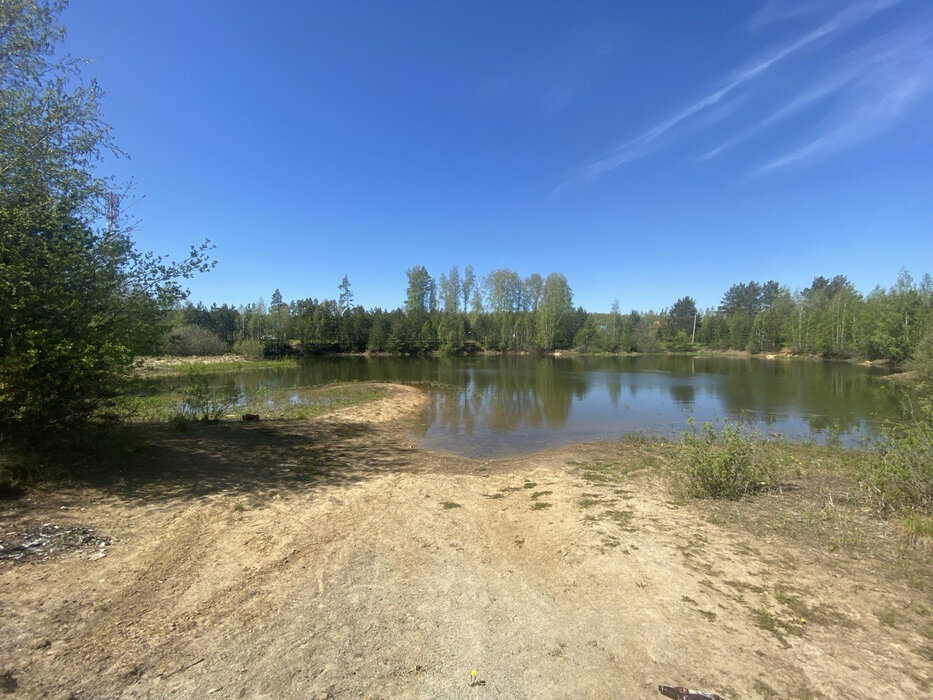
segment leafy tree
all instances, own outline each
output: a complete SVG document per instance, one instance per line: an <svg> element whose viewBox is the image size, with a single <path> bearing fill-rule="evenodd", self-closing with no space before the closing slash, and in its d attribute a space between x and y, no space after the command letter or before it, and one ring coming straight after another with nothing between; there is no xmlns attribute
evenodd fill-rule
<svg viewBox="0 0 933 700"><path fill-rule="evenodd" d="M530 311L536 313L540 304L543 293L544 281L538 273L533 273L524 280L522 292L523 307L526 311Z"/></svg>
<svg viewBox="0 0 933 700"><path fill-rule="evenodd" d="M137 251L128 231L112 221L102 228L98 223L109 185L94 173L94 165L106 151L116 151L100 112L101 91L95 82L82 80L77 59L55 56L65 31L57 19L65 3L6 0L0 4L0 439L18 442L79 426L108 405L122 389L135 354L156 349L169 310L185 294L180 280L209 268L206 243L177 264Z"/></svg>
<svg viewBox="0 0 933 700"><path fill-rule="evenodd" d="M899 362L909 358L933 325L933 281L927 274L918 285L906 271L900 274L895 285L888 290L877 288L871 292L865 301L858 332L860 351L871 358L889 358Z"/></svg>
<svg viewBox="0 0 933 700"><path fill-rule="evenodd" d="M406 295L405 309L407 313L424 313L434 310L436 303L436 290L434 281L428 273L424 266L417 266L407 270L408 284Z"/></svg>
<svg viewBox="0 0 933 700"><path fill-rule="evenodd" d="M170 330L164 338L164 352L169 355L184 356L199 356L222 355L230 350L230 346L222 340L214 333L205 327L189 324Z"/></svg>
<svg viewBox="0 0 933 700"><path fill-rule="evenodd" d="M660 351L660 345L658 337L658 328L660 324L660 319L659 315L651 311L641 314L633 311L630 315L632 349L641 353L654 353Z"/></svg>
<svg viewBox="0 0 933 700"><path fill-rule="evenodd" d="M503 268L490 271L483 280L483 286L489 311L493 314L492 334L488 340L487 345L503 350L515 349L515 315L521 308L522 284L520 276L513 270Z"/></svg>
<svg viewBox="0 0 933 700"><path fill-rule="evenodd" d="M464 271L461 290L463 301L463 310L467 311L472 294L474 290L475 280L474 271L472 265L467 265Z"/></svg>
<svg viewBox="0 0 933 700"><path fill-rule="evenodd" d="M458 313L447 313L442 316L438 328L438 333L440 345L440 349L443 354L457 354L463 351L466 329L463 315Z"/></svg>
<svg viewBox="0 0 933 700"><path fill-rule="evenodd" d="M478 288L474 287L470 305L470 312L473 317L475 323L475 318L484 313L484 308L482 296Z"/></svg>
<svg viewBox="0 0 933 700"><path fill-rule="evenodd" d="M488 309L494 313L506 313L519 311L521 307L522 285L521 279L515 271L503 268L494 270L488 273L484 279L483 285L485 290Z"/></svg>
<svg viewBox="0 0 933 700"><path fill-rule="evenodd" d="M545 350L552 350L556 348L569 346L572 336L569 325L570 317L573 312L572 301L572 293L565 276L559 273L552 273L545 279L542 302L538 313L537 336L538 346Z"/></svg>
<svg viewBox="0 0 933 700"><path fill-rule="evenodd" d="M601 350L608 352L615 352L620 350L623 327L623 322L618 299L614 299L611 306L610 311L606 319L604 331L599 337L598 343Z"/></svg>
<svg viewBox="0 0 933 700"><path fill-rule="evenodd" d="M442 273L439 279L440 297L444 312L455 313L459 311L459 302L461 290L461 281L458 265L453 265L448 274Z"/></svg>

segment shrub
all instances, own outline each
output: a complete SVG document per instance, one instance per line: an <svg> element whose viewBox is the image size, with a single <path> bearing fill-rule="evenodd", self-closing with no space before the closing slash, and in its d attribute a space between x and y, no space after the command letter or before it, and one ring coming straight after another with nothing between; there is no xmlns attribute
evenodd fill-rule
<svg viewBox="0 0 933 700"><path fill-rule="evenodd" d="M181 413L172 418L172 423L176 425L183 421L206 421L219 420L239 400L240 395L232 381L222 388L210 386L207 376L191 367L188 372L184 389L184 403Z"/></svg>
<svg viewBox="0 0 933 700"><path fill-rule="evenodd" d="M688 495L698 497L737 499L751 492L770 487L776 482L778 465L774 452L768 449L758 434L751 432L739 425L726 423L718 435L710 422L704 422L698 431L691 417L689 422L692 430L683 432L681 451L682 460L676 470Z"/></svg>
<svg viewBox="0 0 933 700"><path fill-rule="evenodd" d="M188 324L171 330L163 337L163 350L167 355L186 356L192 356L197 355L201 356L222 355L229 351L228 345L214 333L207 329L192 324Z"/></svg>
<svg viewBox="0 0 933 700"><path fill-rule="evenodd" d="M238 355L244 356L250 359L262 359L265 355L265 344L259 340L246 338L235 342L233 346L233 352Z"/></svg>
<svg viewBox="0 0 933 700"><path fill-rule="evenodd" d="M911 359L909 363L909 368L914 371L921 382L933 383L933 329L924 336L919 341L913 351Z"/></svg>
<svg viewBox="0 0 933 700"><path fill-rule="evenodd" d="M881 514L887 516L897 513L913 513L933 515L933 402L927 399L910 408L910 420L903 424L889 425L863 464L860 476L860 482L872 507Z"/></svg>

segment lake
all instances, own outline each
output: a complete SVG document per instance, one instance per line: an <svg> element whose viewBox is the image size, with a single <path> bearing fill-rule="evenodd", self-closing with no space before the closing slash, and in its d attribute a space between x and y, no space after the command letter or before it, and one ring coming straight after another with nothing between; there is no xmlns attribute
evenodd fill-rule
<svg viewBox="0 0 933 700"><path fill-rule="evenodd" d="M378 380L422 385L432 402L420 419L414 435L422 447L477 457L503 456L600 438L615 439L627 434L676 437L688 427L687 418L720 424L724 419L747 422L763 432L797 440L835 440L852 447L876 431L884 420L901 418L900 388L881 378L885 371L846 363L745 358L665 356L647 356L559 358L522 356L486 356L471 358L339 357L308 359L271 368L244 370L211 377L214 383L233 381L247 395L261 388L280 389L314 386L329 383Z"/></svg>

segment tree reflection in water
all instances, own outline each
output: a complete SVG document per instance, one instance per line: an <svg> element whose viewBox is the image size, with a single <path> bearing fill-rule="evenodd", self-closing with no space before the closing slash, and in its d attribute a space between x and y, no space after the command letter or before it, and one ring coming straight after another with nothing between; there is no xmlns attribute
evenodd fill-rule
<svg viewBox="0 0 933 700"><path fill-rule="evenodd" d="M471 358L340 357L310 359L278 368L249 370L212 375L218 384L233 382L246 394L263 387L272 388L311 386L334 382L379 381L403 382L422 386L431 398L430 406L412 430L428 447L475 455L514 453L600 437L614 438L633 432L677 436L691 414L697 421L729 419L746 421L793 438L823 439L828 432L850 446L883 420L900 418L900 389L880 379L880 371L845 363L673 356L592 357L570 358L521 356L488 356Z"/></svg>

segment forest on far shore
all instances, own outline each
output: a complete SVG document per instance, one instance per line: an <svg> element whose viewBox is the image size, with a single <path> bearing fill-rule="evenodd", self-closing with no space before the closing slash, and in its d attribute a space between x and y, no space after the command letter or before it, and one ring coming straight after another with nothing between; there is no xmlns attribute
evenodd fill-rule
<svg viewBox="0 0 933 700"><path fill-rule="evenodd" d="M161 352L178 355L211 355L232 351L254 357L283 352L311 354L381 352L401 354L544 351L575 349L585 352L654 352L704 349L773 352L787 349L796 354L904 361L933 355L933 279L926 273L918 284L905 270L892 286L861 294L845 276L815 277L810 286L795 292L775 281L736 283L726 290L718 307L700 310L691 296L683 296L661 311L622 311L617 300L608 313L591 312L573 305L572 289L563 274L521 276L511 269L497 269L478 279L470 265L462 271L455 265L435 279L422 265L409 269L404 307L391 310L357 306L349 279L344 276L335 299L299 299L286 303L277 289L267 305L262 299L246 306L183 304L170 313L170 329L162 338Z"/></svg>

